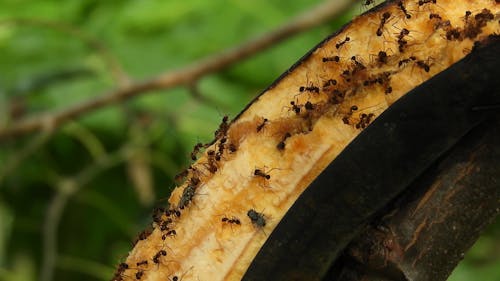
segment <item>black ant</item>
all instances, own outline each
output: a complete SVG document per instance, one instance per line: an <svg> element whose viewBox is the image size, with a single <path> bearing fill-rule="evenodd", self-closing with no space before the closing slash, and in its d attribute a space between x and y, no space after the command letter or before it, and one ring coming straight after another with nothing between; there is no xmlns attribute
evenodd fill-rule
<svg viewBox="0 0 500 281"><path fill-rule="evenodd" d="M430 67L425 61L419 60L420 61L416 61L416 65L421 68L426 72L429 72L430 71Z"/></svg>
<svg viewBox="0 0 500 281"><path fill-rule="evenodd" d="M231 218L224 217L220 220L223 222L231 224L241 225L241 221L237 218L234 217L230 219Z"/></svg>
<svg viewBox="0 0 500 281"><path fill-rule="evenodd" d="M159 252L154 255L152 259L155 264L159 264L160 262L160 260L159 260L161 256L167 256L167 252L164 250L160 250Z"/></svg>
<svg viewBox="0 0 500 281"><path fill-rule="evenodd" d="M123 276L122 276L125 270L129 269L129 267L127 263L120 263L112 279L110 280L115 281L121 281L123 280Z"/></svg>
<svg viewBox="0 0 500 281"><path fill-rule="evenodd" d="M201 143L197 143L194 147L193 151L191 153L191 158L194 162L197 158L197 154L198 154L200 149L204 147L205 146Z"/></svg>
<svg viewBox="0 0 500 281"><path fill-rule="evenodd" d="M172 223L172 219L168 218L170 219L168 219L164 221L160 224L160 229L161 231L165 231L169 229L169 224Z"/></svg>
<svg viewBox="0 0 500 281"><path fill-rule="evenodd" d="M319 89L320 91L319 87L313 86L302 86L300 87L299 88L299 92L301 92L301 93L305 91L307 91L313 93L319 94Z"/></svg>
<svg viewBox="0 0 500 281"><path fill-rule="evenodd" d="M156 208L154 208L152 216L153 220L153 222L158 223L160 223L162 220L162 215L164 214L165 210L164 208L158 207Z"/></svg>
<svg viewBox="0 0 500 281"><path fill-rule="evenodd" d="M398 4L398 6L405 15L406 18L409 19L411 18L411 16L408 12L405 6L404 7L403 1L399 1Z"/></svg>
<svg viewBox="0 0 500 281"><path fill-rule="evenodd" d="M409 35L410 31L408 29L404 28L403 28L397 37L398 38L397 43L398 41L399 50L401 53L404 52L404 48L407 44L409 42L405 40L404 37L405 36Z"/></svg>
<svg viewBox="0 0 500 281"><path fill-rule="evenodd" d="M300 114L301 108L297 105L295 101L291 101L290 104L292 107L292 109L297 115Z"/></svg>
<svg viewBox="0 0 500 281"><path fill-rule="evenodd" d="M398 66L400 67L407 64L407 63L411 61L415 61L416 59L416 57L414 56L410 56L409 58L401 60L398 62Z"/></svg>
<svg viewBox="0 0 500 281"><path fill-rule="evenodd" d="M229 129L229 123L228 125L229 117L226 115L225 115L222 120L222 122L219 126L215 133L215 138L218 139L219 139L223 137L227 134L227 130Z"/></svg>
<svg viewBox="0 0 500 281"><path fill-rule="evenodd" d="M388 60L388 56L386 52L384 51L379 51L378 55L377 56L377 61L380 65L387 64Z"/></svg>
<svg viewBox="0 0 500 281"><path fill-rule="evenodd" d="M345 95L345 91L341 91L337 89L334 89L331 93L331 95L330 102L335 105L335 104L339 104L343 102Z"/></svg>
<svg viewBox="0 0 500 281"><path fill-rule="evenodd" d="M206 167L209 172L213 174L218 171L217 160L216 152L213 150L209 150L207 153L208 162L207 164L208 166Z"/></svg>
<svg viewBox="0 0 500 281"><path fill-rule="evenodd" d="M391 86L388 86L385 90L385 94L389 94L392 93L393 90Z"/></svg>
<svg viewBox="0 0 500 281"><path fill-rule="evenodd" d="M350 37L345 37L345 39L344 40L339 42L334 46L336 46L336 50L337 49L341 48L344 44L350 41Z"/></svg>
<svg viewBox="0 0 500 281"><path fill-rule="evenodd" d="M352 115L354 112L358 110L358 107L356 105L352 105L354 106L351 106L350 111L347 115L342 118L343 123L345 124L349 124L349 119Z"/></svg>
<svg viewBox="0 0 500 281"><path fill-rule="evenodd" d="M176 175L175 175L174 179L176 182L180 182L181 181L186 177L187 177L187 176L189 172L186 168L185 170L182 171Z"/></svg>
<svg viewBox="0 0 500 281"><path fill-rule="evenodd" d="M335 56L331 57L324 57L322 58L322 62L338 62L340 61L340 57L338 56Z"/></svg>
<svg viewBox="0 0 500 281"><path fill-rule="evenodd" d="M438 14L434 13L430 13L429 15L429 19L435 19L442 20L442 17Z"/></svg>
<svg viewBox="0 0 500 281"><path fill-rule="evenodd" d="M287 132L282 139L277 145L277 149L280 150L284 150L285 148L285 144L286 146L285 142L290 136L291 138L291 134L288 132Z"/></svg>
<svg viewBox="0 0 500 281"><path fill-rule="evenodd" d="M260 228L264 227L266 224L266 222L264 214L258 212L253 209L250 209L247 213L247 215L250 219L252 223L256 226Z"/></svg>
<svg viewBox="0 0 500 281"><path fill-rule="evenodd" d="M266 118L264 118L262 123L257 126L257 132L260 132L264 127L268 121L268 119Z"/></svg>
<svg viewBox="0 0 500 281"><path fill-rule="evenodd" d="M358 123L354 126L358 129L362 128L363 129L367 127L365 126L368 126L372 120L372 118L376 115L372 113L366 114L364 113L360 115L360 119Z"/></svg>
<svg viewBox="0 0 500 281"><path fill-rule="evenodd" d="M166 211L165 210L165 215L168 217L172 215L177 216L175 217L179 217L181 216L181 212L179 210L175 209L170 209Z"/></svg>
<svg viewBox="0 0 500 281"><path fill-rule="evenodd" d="M313 104L309 101L307 101L304 106L305 109L309 111L314 110L314 104Z"/></svg>
<svg viewBox="0 0 500 281"><path fill-rule="evenodd" d="M330 79L328 80L323 84L323 88L326 88L330 86L334 86L337 85L337 81L334 79Z"/></svg>
<svg viewBox="0 0 500 281"><path fill-rule="evenodd" d="M419 6L421 6L425 4L429 3L433 2L431 3L436 4L437 2L437 0L419 0L418 3Z"/></svg>
<svg viewBox="0 0 500 281"><path fill-rule="evenodd" d="M236 145L231 143L232 144L229 144L228 148L231 153L233 153L237 151L237 149Z"/></svg>
<svg viewBox="0 0 500 281"><path fill-rule="evenodd" d="M137 266L148 265L148 261L146 260L142 260L144 261L138 262L136 264Z"/></svg>
<svg viewBox="0 0 500 281"><path fill-rule="evenodd" d="M135 277L138 281L139 280L143 277L144 273L144 270L140 270L136 272Z"/></svg>
<svg viewBox="0 0 500 281"><path fill-rule="evenodd" d="M265 173L263 170L259 169L255 169L254 172L254 176L258 176L267 179L265 180L269 180L271 177L270 175Z"/></svg>
<svg viewBox="0 0 500 281"><path fill-rule="evenodd" d="M353 61L354 65L354 69L352 70L352 74L353 76L356 72L366 69L365 65L360 62L356 59L356 56L352 56L351 59Z"/></svg>
<svg viewBox="0 0 500 281"><path fill-rule="evenodd" d="M384 12L382 15L380 23L378 28L376 32L377 37L378 36L382 36L383 32L383 28L388 19L390 18L391 14L390 12Z"/></svg>

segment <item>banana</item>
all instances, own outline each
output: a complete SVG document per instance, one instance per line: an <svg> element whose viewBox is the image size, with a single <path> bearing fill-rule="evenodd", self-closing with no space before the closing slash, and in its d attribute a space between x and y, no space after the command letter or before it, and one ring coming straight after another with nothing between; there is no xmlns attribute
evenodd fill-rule
<svg viewBox="0 0 500 281"><path fill-rule="evenodd" d="M356 136L392 104L409 91L461 59L473 49L475 43L500 32L500 3L493 0L413 0L386 2L357 17L335 34L320 43L255 99L232 121L224 117L211 144L197 145L192 155L193 159L201 157L180 175L185 181L171 193L168 208L156 208L153 218L153 229L144 230L125 262L119 265L112 280L139 280L143 281L164 280L240 280L266 239L296 199Z"/></svg>

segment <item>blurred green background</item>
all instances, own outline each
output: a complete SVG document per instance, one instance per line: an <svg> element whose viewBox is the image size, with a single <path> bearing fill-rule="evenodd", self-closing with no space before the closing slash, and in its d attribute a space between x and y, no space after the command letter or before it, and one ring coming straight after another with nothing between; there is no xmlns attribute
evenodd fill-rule
<svg viewBox="0 0 500 281"><path fill-rule="evenodd" d="M109 280L116 265L126 256L136 235L150 223L150 212L154 206L162 204L175 184L173 180L174 175L189 165L189 154L195 142L209 142L223 115L235 116L254 97L311 48L363 9L357 4L348 14L296 36L216 74L207 75L187 86L166 91L157 91L93 112L66 124L52 135L36 134L0 141L0 281L18 281L39 280L42 269L54 265L54 280ZM127 77L135 81L150 78L167 71L176 69L270 31L320 2L304 0L285 1L243 0L216 1L196 0L110 0L106 1L90 0L0 0L0 127L35 113L55 111L102 94L123 84ZM456 270L450 280L500 280L500 228L498 223L487 231Z"/></svg>

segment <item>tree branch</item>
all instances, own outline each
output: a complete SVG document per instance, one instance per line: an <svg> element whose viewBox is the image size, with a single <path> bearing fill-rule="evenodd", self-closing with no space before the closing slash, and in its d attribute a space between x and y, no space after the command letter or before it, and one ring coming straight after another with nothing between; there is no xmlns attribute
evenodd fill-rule
<svg viewBox="0 0 500 281"><path fill-rule="evenodd" d="M154 90L167 89L185 85L205 75L222 70L233 64L249 57L275 44L303 31L322 24L344 12L356 1L352 0L329 0L302 14L278 29L241 45L198 61L178 70L165 73L151 79L142 82L138 82L96 97L56 112L50 112L24 120L19 121L6 128L0 130L0 139L18 136L41 130L54 130L69 120L99 109Z"/></svg>

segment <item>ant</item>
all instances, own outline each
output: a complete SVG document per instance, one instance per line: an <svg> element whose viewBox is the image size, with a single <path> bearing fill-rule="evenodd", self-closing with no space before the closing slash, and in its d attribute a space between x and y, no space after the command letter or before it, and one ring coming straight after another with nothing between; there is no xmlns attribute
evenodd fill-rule
<svg viewBox="0 0 500 281"><path fill-rule="evenodd" d="M228 125L229 117L226 115L224 115L224 116L221 123L215 133L215 138L218 139L219 139L225 136L226 135L229 128L229 123Z"/></svg>
<svg viewBox="0 0 500 281"><path fill-rule="evenodd" d="M417 62L416 60L416 65L421 68L426 72L429 72L430 71L430 67L427 63L422 60L418 60Z"/></svg>
<svg viewBox="0 0 500 281"><path fill-rule="evenodd" d="M390 12L384 12L382 15L380 23L378 28L376 32L377 37L378 36L382 36L383 32L383 28L388 19L390 18L391 14Z"/></svg>
<svg viewBox="0 0 500 281"><path fill-rule="evenodd" d="M213 174L218 171L218 167L216 163L217 161L216 155L214 150L210 150L207 152L208 160L208 164L207 162L208 167L207 168L209 172Z"/></svg>
<svg viewBox="0 0 500 281"><path fill-rule="evenodd" d="M140 270L136 272L135 276L137 280L139 280L143 277L144 273L144 270Z"/></svg>
<svg viewBox="0 0 500 281"><path fill-rule="evenodd" d="M331 92L332 96L330 99L330 102L335 105L335 104L339 104L343 102L345 95L345 90L344 92L337 89L335 89Z"/></svg>
<svg viewBox="0 0 500 281"><path fill-rule="evenodd" d="M241 225L241 221L237 218L234 217L230 219L231 218L224 217L220 220L223 222L231 224Z"/></svg>
<svg viewBox="0 0 500 281"><path fill-rule="evenodd" d="M387 64L388 60L388 56L386 52L384 51L379 51L379 52L377 56L377 61L379 64L380 65Z"/></svg>
<svg viewBox="0 0 500 281"><path fill-rule="evenodd" d="M391 86L388 86L385 90L385 94L389 94L392 93L393 90Z"/></svg>
<svg viewBox="0 0 500 281"><path fill-rule="evenodd" d="M159 264L160 262L160 257L163 256L167 256L167 252L164 250L160 250L159 252L154 255L152 259L155 264Z"/></svg>
<svg viewBox="0 0 500 281"><path fill-rule="evenodd" d="M326 87L337 85L337 81L334 79L330 79L328 80L323 84L323 88L328 88Z"/></svg>
<svg viewBox="0 0 500 281"><path fill-rule="evenodd" d="M398 38L397 43L398 41L399 50L402 54L404 52L404 48L407 44L409 42L405 40L404 37L405 36L409 35L410 31L408 29L404 28L403 28L397 37Z"/></svg>
<svg viewBox="0 0 500 281"><path fill-rule="evenodd" d="M430 13L429 15L429 19L435 19L442 20L442 17L438 14L434 13Z"/></svg>
<svg viewBox="0 0 500 281"><path fill-rule="evenodd" d="M351 59L353 62L355 67L354 68L352 71L352 75L354 75L356 72L366 69L365 65L360 62L356 59L356 56L352 56Z"/></svg>
<svg viewBox="0 0 500 281"><path fill-rule="evenodd" d="M231 153L233 153L237 151L237 149L236 145L231 143L232 144L229 144L228 148Z"/></svg>
<svg viewBox="0 0 500 281"><path fill-rule="evenodd" d="M301 92L301 93L305 91L307 91L313 93L319 94L319 87L313 86L314 85L310 86L303 86L299 87L299 92Z"/></svg>
<svg viewBox="0 0 500 281"><path fill-rule="evenodd" d="M170 219L168 219L164 221L160 224L160 229L161 231L165 231L169 229L169 224L172 223L172 219L168 218Z"/></svg>
<svg viewBox="0 0 500 281"><path fill-rule="evenodd" d="M338 56L335 56L331 57L324 57L322 58L322 62L338 62L340 61L340 57Z"/></svg>
<svg viewBox="0 0 500 281"><path fill-rule="evenodd" d="M407 64L407 63L411 61L415 61L416 59L416 57L414 56L410 56L409 58L401 60L398 62L398 66L400 67Z"/></svg>
<svg viewBox="0 0 500 281"><path fill-rule="evenodd" d="M339 42L335 45L337 50L338 49L339 49L345 44L351 40L350 37L345 37L345 39L344 40Z"/></svg>
<svg viewBox="0 0 500 281"><path fill-rule="evenodd" d="M291 135L289 132L287 132L282 139L277 145L277 149L280 150L284 150L285 148L285 143L286 139L287 139L292 136Z"/></svg>
<svg viewBox="0 0 500 281"><path fill-rule="evenodd" d="M165 211L165 209L161 207L156 207L158 208L154 208L152 216L153 220L153 222L158 223L160 223L162 220L162 216Z"/></svg>
<svg viewBox="0 0 500 281"><path fill-rule="evenodd" d="M266 118L264 118L262 123L257 126L257 132L260 132L264 127L269 120Z"/></svg>
<svg viewBox="0 0 500 281"><path fill-rule="evenodd" d="M404 7L403 1L399 1L398 4L398 6L405 15L406 18L409 19L411 18L411 16L408 12L405 6Z"/></svg>
<svg viewBox="0 0 500 281"><path fill-rule="evenodd" d="M123 276L122 276L125 270L129 269L129 267L127 263L120 263L112 279L110 280L115 281L119 281L123 280Z"/></svg>
<svg viewBox="0 0 500 281"><path fill-rule="evenodd" d="M272 177L270 175L265 173L263 170L259 169L255 169L254 172L254 176L259 176L266 179L267 180L268 180Z"/></svg>
<svg viewBox="0 0 500 281"><path fill-rule="evenodd" d="M148 260L142 260L144 261L138 262L136 264L137 266L148 265Z"/></svg>
<svg viewBox="0 0 500 281"><path fill-rule="evenodd" d="M375 115L376 114L371 113L367 114L364 113L360 115L360 119L358 123L354 126L358 129L362 128L363 129L367 127L370 123Z"/></svg>
<svg viewBox="0 0 500 281"><path fill-rule="evenodd" d="M290 103L292 107L292 109L297 115L300 114L301 108L297 105L295 101L291 101Z"/></svg>
<svg viewBox="0 0 500 281"><path fill-rule="evenodd" d="M352 107L351 105L350 112L342 118L343 123L348 125L349 123L349 118L353 115L351 114L355 113L353 112L358 110L358 107L355 105L353 105Z"/></svg>
<svg viewBox="0 0 500 281"><path fill-rule="evenodd" d="M205 146L201 143L197 143L194 147L193 151L191 153L191 158L193 161L197 160L197 154L199 153L200 149L204 147Z"/></svg>
<svg viewBox="0 0 500 281"><path fill-rule="evenodd" d="M250 219L252 223L256 226L260 228L264 227L266 224L266 222L264 214L258 212L253 209L250 209L247 213L247 215Z"/></svg>
<svg viewBox="0 0 500 281"><path fill-rule="evenodd" d="M419 6L421 6L425 4L429 3L433 2L431 3L436 4L437 2L437 0L419 0L418 3Z"/></svg>
<svg viewBox="0 0 500 281"><path fill-rule="evenodd" d="M307 101L304 106L306 110L310 111L313 110L314 110L314 104L313 104L309 101Z"/></svg>
<svg viewBox="0 0 500 281"><path fill-rule="evenodd" d="M176 215L174 216L179 217L181 216L181 212L179 210L175 209L170 209L166 211L165 210L165 214L168 218L171 215Z"/></svg>

